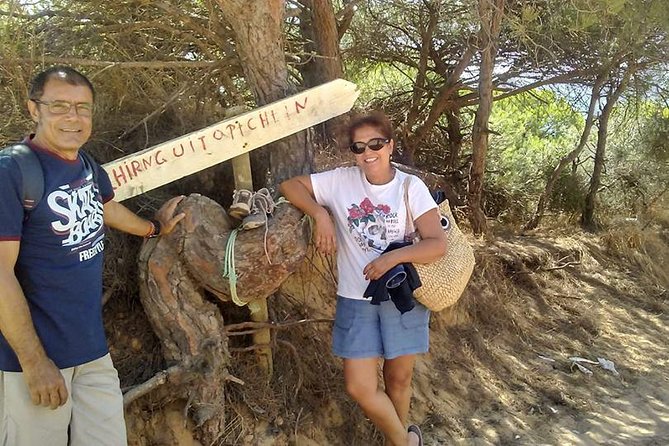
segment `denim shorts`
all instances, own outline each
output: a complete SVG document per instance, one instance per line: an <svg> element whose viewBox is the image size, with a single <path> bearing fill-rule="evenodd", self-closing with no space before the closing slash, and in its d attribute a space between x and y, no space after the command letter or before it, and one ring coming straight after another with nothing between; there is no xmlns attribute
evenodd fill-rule
<svg viewBox="0 0 669 446"><path fill-rule="evenodd" d="M361 300L346 298L338 296L333 331L332 351L336 355L344 358L355 359L375 357L383 357L389 360L403 355L427 353L429 345L429 321L430 311L424 306L417 302L415 307L411 311L401 314L392 301L386 301L378 305L372 305L369 300Z"/></svg>

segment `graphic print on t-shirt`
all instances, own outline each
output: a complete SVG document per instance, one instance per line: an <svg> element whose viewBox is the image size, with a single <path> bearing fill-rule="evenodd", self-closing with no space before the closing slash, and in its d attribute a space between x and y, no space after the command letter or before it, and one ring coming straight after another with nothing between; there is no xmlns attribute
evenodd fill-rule
<svg viewBox="0 0 669 446"><path fill-rule="evenodd" d="M399 233L399 222L397 216L397 212L392 212L389 206L385 204L374 205L367 196L360 204L353 204L347 209L348 215L348 227L350 232L361 248L365 251L372 251L383 252L387 247L391 241L396 240Z"/></svg>
<svg viewBox="0 0 669 446"><path fill-rule="evenodd" d="M80 261L88 260L104 249L103 240L99 233L103 225L103 205L100 199L99 191L93 180L93 175L89 174L86 179L76 183L62 185L48 195L47 202L50 209L58 217L50 223L54 234L62 236L62 246L71 247L73 251L79 251Z"/></svg>

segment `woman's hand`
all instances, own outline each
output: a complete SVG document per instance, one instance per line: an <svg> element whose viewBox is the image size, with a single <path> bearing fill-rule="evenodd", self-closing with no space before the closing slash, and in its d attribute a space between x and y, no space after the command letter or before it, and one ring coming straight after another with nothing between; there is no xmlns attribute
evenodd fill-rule
<svg viewBox="0 0 669 446"><path fill-rule="evenodd" d="M367 280L376 280L380 278L388 271L394 267L399 263L393 253L395 253L400 250L397 250L382 254L364 267L363 272Z"/></svg>
<svg viewBox="0 0 669 446"><path fill-rule="evenodd" d="M314 242L317 249L324 254L334 254L336 250L336 240L335 227L331 217L325 208L322 208L322 212L319 212L315 218Z"/></svg>

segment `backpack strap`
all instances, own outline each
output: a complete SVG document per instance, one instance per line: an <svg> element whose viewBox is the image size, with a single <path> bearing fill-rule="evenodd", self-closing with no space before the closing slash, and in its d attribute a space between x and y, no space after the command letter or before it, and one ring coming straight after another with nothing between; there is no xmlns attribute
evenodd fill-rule
<svg viewBox="0 0 669 446"><path fill-rule="evenodd" d="M25 212L32 211L38 204L42 198L44 193L44 178L41 164L37 156L30 147L24 144L15 144L0 151L0 156L8 156L13 158L18 165L22 176L22 201Z"/></svg>
<svg viewBox="0 0 669 446"><path fill-rule="evenodd" d="M86 173L87 172L92 172L93 176L93 181L95 185L99 188L99 181L98 183L100 165L91 155L84 151L80 149L79 153L81 156Z"/></svg>
<svg viewBox="0 0 669 446"><path fill-rule="evenodd" d="M37 207L44 194L44 176L41 164L37 156L28 145L18 143L0 150L0 156L8 156L14 159L18 165L21 172L22 180L22 203L25 212L28 213ZM79 150L84 166L85 172L92 172L94 184L98 185L99 171L100 167L93 157L82 150Z"/></svg>

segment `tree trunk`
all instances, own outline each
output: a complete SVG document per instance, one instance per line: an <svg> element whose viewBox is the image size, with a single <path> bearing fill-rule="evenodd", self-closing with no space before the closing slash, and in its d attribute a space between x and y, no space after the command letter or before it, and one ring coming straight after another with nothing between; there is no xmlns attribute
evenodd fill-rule
<svg viewBox="0 0 669 446"><path fill-rule="evenodd" d="M332 0L302 0L304 7L301 24L301 31L304 37L308 39L304 49L312 56L301 69L306 87L313 87L344 76L339 45L339 38Z"/></svg>
<svg viewBox="0 0 669 446"><path fill-rule="evenodd" d="M333 80L343 77L343 68L339 45L339 35L332 0L301 0L304 8L300 18L300 30L305 41L304 52L310 56L300 69L306 87L314 87ZM321 128L320 136L326 141L336 140L345 122L345 117L339 116L326 121Z"/></svg>
<svg viewBox="0 0 669 446"><path fill-rule="evenodd" d="M448 122L449 150L448 168L452 171L458 170L460 166L458 162L462 146L463 136L461 128L461 118L460 109L448 110L446 116Z"/></svg>
<svg viewBox="0 0 669 446"><path fill-rule="evenodd" d="M483 185L488 143L488 124L492 106L493 96L492 91L493 85L492 78L497 47L504 7L504 0L479 0L479 13L481 21L481 29L479 43L481 47L481 56L479 90L480 101L476 114L472 134L472 164L470 174L468 203L470 212L470 220L475 234L481 234L487 232L487 225L482 203Z"/></svg>
<svg viewBox="0 0 669 446"><path fill-rule="evenodd" d="M539 225L540 221L543 216L547 200L551 197L553 189L565 167L575 160L585 147L595 120L595 113L597 105L601 97L601 90L609 75L608 67L597 76L593 84L587 117L583 131L579 142L575 149L570 152L567 156L563 157L553 171L542 194L540 195L535 213L529 222L525 225L525 229L529 230L534 229Z"/></svg>
<svg viewBox="0 0 669 446"><path fill-rule="evenodd" d="M421 106L423 104L426 93L425 89L426 85L428 66L430 51L433 46L433 37L439 18L438 9L432 8L430 4L426 2L425 6L428 11L429 17L427 21L427 25L421 29L421 48L416 79L414 83L410 106L407 112L405 122L401 129L401 137L403 141L402 148L402 163L413 166L415 165L415 151L417 146L416 142L411 139L410 135L419 118Z"/></svg>
<svg viewBox="0 0 669 446"><path fill-rule="evenodd" d="M189 278L185 267L178 258L176 238L165 237L150 242L145 245L140 256L140 295L143 306L155 333L161 341L164 357L169 365L179 364L192 369L197 376L188 386L170 389L174 397L189 401L190 407L184 409L191 414L196 426L195 436L204 444L212 444L225 429L225 380L229 358L223 318L216 305L205 299L202 287Z"/></svg>
<svg viewBox="0 0 669 446"><path fill-rule="evenodd" d="M284 0L247 1L243 0L217 0L223 14L233 30L238 52L246 79L259 106L278 100L296 92L296 88L289 80L284 50L282 27L284 12ZM312 152L308 131L302 131L267 146L269 154L264 150L257 150L250 154L253 162L254 182L256 187L267 182L266 173L271 173L271 182L276 184L295 175L306 174L312 171Z"/></svg>
<svg viewBox="0 0 669 446"><path fill-rule="evenodd" d="M465 69L468 67L475 52L473 45L469 45L453 70L446 78L444 84L439 90L431 105L427 117L421 125L414 131L409 140L409 145L417 148L430 132L450 105L456 105L455 103L458 98L458 90L460 86L460 78ZM457 108L462 107L458 104Z"/></svg>
<svg viewBox="0 0 669 446"><path fill-rule="evenodd" d="M263 228L238 232L232 250L226 249L231 236L232 222L219 204L198 194L192 194L180 203L178 211L187 215L170 235L146 242L140 254L140 296L143 306L154 331L161 342L164 356L169 366L178 366L188 378L169 383L168 400L189 402L183 413L189 414L195 424L194 435L203 444L215 444L225 430L225 382L230 376L227 371L229 357L223 317L215 300L228 301L233 300L239 305L266 298L277 290L283 281L300 266L306 254L309 235L309 225L296 208L287 204L279 205L268 221L267 234ZM227 265L236 275L236 295L231 289L231 280L221 275Z"/></svg>
<svg viewBox="0 0 669 446"><path fill-rule="evenodd" d="M343 0L343 8L338 11L336 15L338 36L339 42L348 29L349 29L356 11L356 7L362 0Z"/></svg>
<svg viewBox="0 0 669 446"><path fill-rule="evenodd" d="M621 81L615 89L611 86L610 94L600 116L599 121L597 144L593 170L581 220L581 224L584 229L592 231L597 230L597 225L595 221L595 211L597 194L601 183L601 175L604 168L609 119L614 107L628 83L635 69L635 66L630 66L626 69Z"/></svg>

